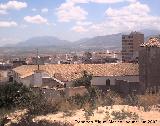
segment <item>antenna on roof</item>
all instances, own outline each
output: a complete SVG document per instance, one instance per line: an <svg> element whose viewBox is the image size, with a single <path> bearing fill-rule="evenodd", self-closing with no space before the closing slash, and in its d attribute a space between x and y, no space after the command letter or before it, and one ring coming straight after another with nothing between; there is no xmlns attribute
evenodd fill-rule
<svg viewBox="0 0 160 126"><path fill-rule="evenodd" d="M37 61L38 71L39 69L39 60L40 56L39 55L39 51L37 47Z"/></svg>

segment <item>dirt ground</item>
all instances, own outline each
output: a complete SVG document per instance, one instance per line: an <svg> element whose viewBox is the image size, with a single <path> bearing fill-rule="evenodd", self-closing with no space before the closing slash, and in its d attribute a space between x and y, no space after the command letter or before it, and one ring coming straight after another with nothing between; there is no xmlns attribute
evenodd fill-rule
<svg viewBox="0 0 160 126"><path fill-rule="evenodd" d="M137 107L126 106L122 105L117 105L119 106L113 106L113 108L108 108L107 110L110 114L113 111L119 111L123 109L124 110L130 112L134 112L138 114L139 115L139 119L134 124L130 119L130 123L128 119L121 121L123 122L118 122L118 120L115 122L111 123L112 118L111 116L107 122L102 122L107 120L105 120L106 113L106 107L100 107L96 110L94 111L94 115L90 117L90 118L87 123L85 116L84 117L84 112L83 110L79 110L75 111L75 113L71 116L63 116L65 115L61 112L60 112L56 114L49 114L46 116L39 116L34 119L35 121L39 120L43 120L44 119L50 121L65 121L73 123L76 126L160 126L160 112L159 112L156 110L152 110L149 112L145 112L141 110L137 109ZM99 122L97 121L94 120L99 120ZM75 121L76 120L78 121Z"/></svg>

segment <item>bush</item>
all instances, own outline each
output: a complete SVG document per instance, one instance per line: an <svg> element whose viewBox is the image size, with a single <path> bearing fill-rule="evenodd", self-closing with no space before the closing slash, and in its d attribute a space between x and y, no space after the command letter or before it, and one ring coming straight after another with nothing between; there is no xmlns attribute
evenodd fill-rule
<svg viewBox="0 0 160 126"><path fill-rule="evenodd" d="M88 88L88 93L87 93L82 96L78 94L76 94L76 95L69 98L67 100L70 104L70 105L74 106L75 104L79 110L80 109L84 107L86 103L90 103L91 106L95 108L97 107L98 100L100 96L100 92L97 88L93 87L89 87L91 88Z"/></svg>
<svg viewBox="0 0 160 126"><path fill-rule="evenodd" d="M49 113L53 113L58 111L60 106L58 105L60 105L59 102L54 101L54 102L50 100L49 100L45 97L39 92L39 93L31 95L30 97L30 101L27 103L26 104L26 108L30 111L28 112L32 115L45 115Z"/></svg>
<svg viewBox="0 0 160 126"><path fill-rule="evenodd" d="M110 114L107 110L105 113L105 117L104 120L109 120L110 116Z"/></svg>
<svg viewBox="0 0 160 126"><path fill-rule="evenodd" d="M123 110L121 111L114 111L110 114L115 117L112 119L117 120L123 120L128 118L134 120L140 119L139 118L138 114L132 112L128 112Z"/></svg>
<svg viewBox="0 0 160 126"><path fill-rule="evenodd" d="M116 111L114 111L110 114L115 117L112 119L117 120L123 120L127 118L127 114L124 112Z"/></svg>
<svg viewBox="0 0 160 126"><path fill-rule="evenodd" d="M45 120L42 120L34 122L32 119L32 116L31 116L27 114L23 116L21 120L17 123L11 123L11 125L9 126L73 126L73 124L66 122L55 122L57 121L53 122L49 122Z"/></svg>
<svg viewBox="0 0 160 126"><path fill-rule="evenodd" d="M85 86L88 90L89 86L90 88L91 86L92 75L87 73L87 71L83 71L83 76L80 78L74 81L73 84L74 87L83 86Z"/></svg>
<svg viewBox="0 0 160 126"><path fill-rule="evenodd" d="M118 97L119 99L120 96L118 94L112 91L108 91L106 95L104 96L104 100L103 105L106 106L111 106L112 107L116 102Z"/></svg>
<svg viewBox="0 0 160 126"><path fill-rule="evenodd" d="M152 106L156 105L160 103L160 97L157 95L152 95L144 94L146 95L142 95L138 96L138 106L142 106L144 109L144 111L150 111L152 107Z"/></svg>
<svg viewBox="0 0 160 126"><path fill-rule="evenodd" d="M19 106L27 102L28 102L28 97L30 93L31 93L29 88L26 87L22 84L20 84L16 82L12 83L7 83L3 85L0 85L0 108L5 108L10 109L8 108Z"/></svg>
<svg viewBox="0 0 160 126"><path fill-rule="evenodd" d="M138 104L138 97L136 95L132 94L131 94L127 96L124 100L127 105L133 106L137 106Z"/></svg>
<svg viewBox="0 0 160 126"><path fill-rule="evenodd" d="M94 111L94 108L89 104L91 103L86 103L84 110L85 111L84 115L87 121L88 120L91 118L89 117L94 115L93 109Z"/></svg>
<svg viewBox="0 0 160 126"><path fill-rule="evenodd" d="M11 120L9 120L5 117L1 118L0 119L0 126L3 126L9 122Z"/></svg>

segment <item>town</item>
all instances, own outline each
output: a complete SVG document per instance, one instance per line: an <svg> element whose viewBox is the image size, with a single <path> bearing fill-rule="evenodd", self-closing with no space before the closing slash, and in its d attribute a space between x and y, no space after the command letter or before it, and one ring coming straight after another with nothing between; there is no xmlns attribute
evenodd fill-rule
<svg viewBox="0 0 160 126"><path fill-rule="evenodd" d="M1 59L0 70L1 68L1 83L8 81L16 81L25 85L28 86L51 89L54 88L58 89L59 87L64 88L69 88L73 87L73 81L81 77L82 77L83 71L85 71L93 76L91 81L91 85L95 86L104 91L106 91L109 89L115 90L116 92L120 92L126 95L132 92L143 94L147 90L151 93L157 93L160 87L159 84L160 81L158 76L159 68L159 46L160 42L159 38L150 38L144 43L144 34L136 32L132 32L128 35L122 35L122 52L107 51L86 52L74 53L56 54L53 56L40 56L37 48L35 57L15 57L8 59Z"/></svg>
<svg viewBox="0 0 160 126"><path fill-rule="evenodd" d="M160 14L158 8L160 1L156 0L151 1L137 0L43 0L39 1L27 0L0 0L0 126L133 126L160 126L160 25Z"/></svg>

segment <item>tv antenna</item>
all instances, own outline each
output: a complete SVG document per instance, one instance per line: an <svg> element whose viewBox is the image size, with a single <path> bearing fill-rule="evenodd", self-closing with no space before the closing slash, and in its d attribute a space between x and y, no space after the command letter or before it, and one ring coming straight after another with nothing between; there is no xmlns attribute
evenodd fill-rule
<svg viewBox="0 0 160 126"><path fill-rule="evenodd" d="M40 56L39 55L39 51L37 47L37 62L38 72L40 69L39 60Z"/></svg>

